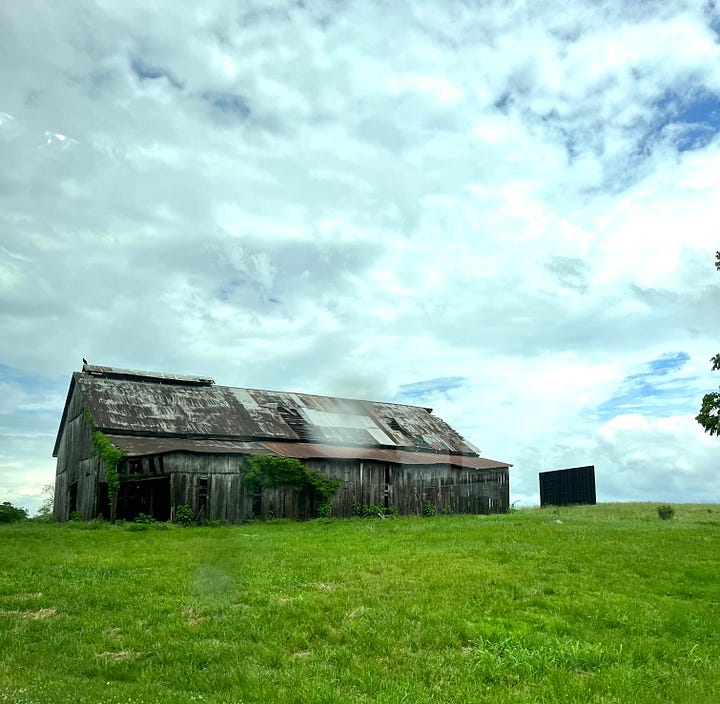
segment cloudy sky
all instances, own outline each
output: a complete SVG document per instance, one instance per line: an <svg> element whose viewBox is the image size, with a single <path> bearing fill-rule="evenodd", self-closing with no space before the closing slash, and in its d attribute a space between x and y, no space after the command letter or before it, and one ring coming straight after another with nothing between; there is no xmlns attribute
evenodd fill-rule
<svg viewBox="0 0 720 704"><path fill-rule="evenodd" d="M219 384L321 393L431 406L489 457L512 462L511 494L520 506L538 503L538 471L595 464L599 501L720 501L720 440L706 436L694 420L703 393L718 387L708 359L720 349L720 277L712 263L720 238L720 16L714 2L473 2L207 1L203 3L25 0L0 6L0 499L37 509L42 485L54 480L52 448L70 377L82 362L212 376Z"/></svg>

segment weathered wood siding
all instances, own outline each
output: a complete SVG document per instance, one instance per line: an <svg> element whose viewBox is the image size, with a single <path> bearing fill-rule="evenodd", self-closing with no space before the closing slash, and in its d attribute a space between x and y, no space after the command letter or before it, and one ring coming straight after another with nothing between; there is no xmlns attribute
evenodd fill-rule
<svg viewBox="0 0 720 704"><path fill-rule="evenodd" d="M173 511L179 505L189 505L199 518L232 522L260 518L289 518L299 520L313 517L313 508L308 496L299 494L292 486L268 487L261 494L254 496L246 491L240 470L243 456L234 454L200 454L175 452L166 454L163 459L164 472L170 474Z"/></svg>
<svg viewBox="0 0 720 704"><path fill-rule="evenodd" d="M422 515L425 502L430 501L439 512L483 514L505 512L509 507L508 468L485 470L460 469L447 464L429 465L398 465L372 461L316 459L304 461L307 467L339 482L340 487L331 500L333 514L340 517L352 517L354 504L393 507L402 515ZM132 473L126 465L120 482L136 483L164 476L169 477L167 505L172 516L177 506L188 505L199 518L229 522L272 517L302 520L314 517L319 502L306 492L299 493L291 486L268 487L255 497L247 492L241 476L242 455L171 452L161 456L136 458L136 466ZM101 511L101 497L104 478L104 463L96 457L90 431L83 414L80 395L76 388L69 408L68 419L58 453L55 511L57 520L67 520L71 510L80 511L84 519L95 518ZM156 482L154 490L165 492ZM74 509L70 504L75 496Z"/></svg>
<svg viewBox="0 0 720 704"><path fill-rule="evenodd" d="M76 385L69 404L67 418L58 451L56 470L54 505L54 515L57 521L66 521L73 510L79 511L85 520L93 519L98 515L99 485L104 479L104 462L97 457L92 440L91 432L83 413L81 392Z"/></svg>
<svg viewBox="0 0 720 704"><path fill-rule="evenodd" d="M371 504L396 508L401 515L422 515L425 501L433 503L439 512L450 510L454 513L484 514L506 512L509 506L508 468L484 470L460 469L447 464L431 465L401 465L353 460L307 460L304 465L340 482L340 487L331 500L334 515L344 517L353 516L353 504L367 505ZM257 496L248 495L239 472L243 456L228 454L205 455L179 452L164 455L164 472L171 474L172 506L187 504L204 518L231 522L256 518L282 517L300 520L314 517L318 503L305 493L299 493L291 486L267 487ZM203 511L201 506L202 481L205 481L206 503Z"/></svg>
<svg viewBox="0 0 720 704"><path fill-rule="evenodd" d="M509 506L508 468L480 470L458 468L448 464L430 465L403 465L356 461L308 460L306 466L340 482L340 488L332 499L333 513L338 516L351 516L354 503L365 505L377 505L396 508L401 515L422 515L425 501L433 503L439 512L450 509L453 513L487 514L506 512Z"/></svg>
<svg viewBox="0 0 720 704"><path fill-rule="evenodd" d="M171 497L173 508L182 505L189 505L195 513L206 519L232 522L252 518L252 498L246 495L240 471L243 456L234 454L204 454L173 452L165 455L163 459L164 471L171 476ZM201 504L203 489L206 497L204 510Z"/></svg>

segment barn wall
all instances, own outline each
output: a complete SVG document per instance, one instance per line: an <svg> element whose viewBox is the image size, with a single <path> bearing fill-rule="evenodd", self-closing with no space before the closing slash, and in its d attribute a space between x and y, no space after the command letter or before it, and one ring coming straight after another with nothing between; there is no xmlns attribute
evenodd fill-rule
<svg viewBox="0 0 720 704"><path fill-rule="evenodd" d="M315 517L312 504L309 495L305 492L299 493L291 486L285 486L269 487L264 489L260 498L260 510L255 512L257 517L268 518L287 518L295 520L305 520Z"/></svg>
<svg viewBox="0 0 720 704"><path fill-rule="evenodd" d="M85 520L96 518L98 510L98 501L99 481L104 478L104 464L96 455L90 429L84 417L82 395L78 386L75 386L68 408L66 420L58 450L54 502L54 515L57 521L66 521L73 510L80 512Z"/></svg>
<svg viewBox="0 0 720 704"><path fill-rule="evenodd" d="M332 499L333 513L338 516L351 516L353 504L367 505L372 504L396 508L401 515L422 515L425 500L432 502L440 513L448 508L454 513L488 514L506 512L509 507L509 473L507 468L481 470L457 468L448 464L432 465L400 465L375 462L322 460L306 460L306 466L340 482L340 488Z"/></svg>
<svg viewBox="0 0 720 704"><path fill-rule="evenodd" d="M174 452L164 455L164 472L171 475L171 501L174 508L180 505L189 505L198 518L231 522L252 518L252 498L246 495L239 469L242 461L242 455L226 454L207 454Z"/></svg>
<svg viewBox="0 0 720 704"><path fill-rule="evenodd" d="M331 500L334 516L347 517L353 516L353 504L395 507L401 515L422 515L425 501L433 502L439 512L450 509L453 513L485 514L506 512L509 507L509 474L507 468L483 470L463 469L446 464L434 465L402 465L354 460L332 460L316 459L304 461L305 466L339 482L341 486ZM189 453L170 453L164 457L165 472L171 474L172 506L187 504L203 518L232 522L256 518L281 517L300 520L314 517L318 502L288 486L268 487L258 496L247 495L239 470L243 456L227 454L206 455ZM204 479L207 496L204 511L201 504L202 484Z"/></svg>
<svg viewBox="0 0 720 704"><path fill-rule="evenodd" d="M316 459L303 462L307 467L339 482L340 487L331 500L333 515L341 517L353 516L353 504L393 507L402 515L422 515L425 500L432 502L440 512L483 514L505 512L509 506L508 468L485 470L461 469L447 464L433 465L402 465L354 460L334 460ZM164 476L170 477L167 489L156 487L155 491L168 492L166 504L172 517L177 506L189 504L197 518L230 522L272 517L304 520L315 516L318 502L289 486L269 487L256 497L245 491L240 470L243 455L173 452L162 455L162 464L156 460L151 472L148 457L138 458L142 465L141 474L122 474L121 481L136 484L141 492L141 481ZM80 511L85 519L95 518L100 511L104 465L95 455L89 429L82 413L82 405L74 393L66 429L59 448L55 512L60 521L69 517L71 493L76 490L75 510Z"/></svg>

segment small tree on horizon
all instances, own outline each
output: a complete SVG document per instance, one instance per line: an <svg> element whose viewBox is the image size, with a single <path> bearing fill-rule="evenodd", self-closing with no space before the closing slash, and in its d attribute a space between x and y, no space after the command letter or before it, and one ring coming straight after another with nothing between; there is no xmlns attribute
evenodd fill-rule
<svg viewBox="0 0 720 704"><path fill-rule="evenodd" d="M0 523L12 523L26 520L28 517L28 513L27 509L14 506L11 502L5 501L0 504Z"/></svg>
<svg viewBox="0 0 720 704"><path fill-rule="evenodd" d="M45 484L42 489L42 493L44 497L41 505L34 517L34 519L42 522L52 522L54 519L54 484Z"/></svg>
<svg viewBox="0 0 720 704"><path fill-rule="evenodd" d="M720 392L712 392L704 395L700 410L696 418L699 424L711 435L720 435ZM711 358L712 368L713 371L720 371L720 352ZM720 272L720 250L715 254L715 267Z"/></svg>

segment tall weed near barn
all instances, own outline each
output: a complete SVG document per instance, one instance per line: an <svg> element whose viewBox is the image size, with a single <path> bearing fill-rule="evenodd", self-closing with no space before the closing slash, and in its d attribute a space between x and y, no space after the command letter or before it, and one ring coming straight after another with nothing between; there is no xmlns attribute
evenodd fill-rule
<svg viewBox="0 0 720 704"><path fill-rule="evenodd" d="M300 523L281 521L211 529L174 527L133 532L120 525L12 525L0 530L0 701L33 704L72 702L349 702L717 702L720 689L719 554L720 506L678 506L674 521L659 521L654 504L522 510L500 516L438 516L433 518L322 520Z"/></svg>

